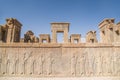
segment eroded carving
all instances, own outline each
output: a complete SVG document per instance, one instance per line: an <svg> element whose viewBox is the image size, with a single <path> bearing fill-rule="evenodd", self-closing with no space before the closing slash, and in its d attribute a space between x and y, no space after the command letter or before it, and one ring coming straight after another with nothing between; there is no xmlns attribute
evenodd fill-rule
<svg viewBox="0 0 120 80"><path fill-rule="evenodd" d="M89 31L86 36L86 42L91 43L97 43L98 42L96 36L96 31Z"/></svg>
<svg viewBox="0 0 120 80"><path fill-rule="evenodd" d="M42 53L42 56L41 54L39 58L38 56L38 65L37 63L38 69L38 73L39 75L43 74L43 66L45 62L44 55Z"/></svg>
<svg viewBox="0 0 120 80"><path fill-rule="evenodd" d="M76 74L76 69L77 59L77 55L76 57L73 53L73 56L71 58L71 74L75 76Z"/></svg>
<svg viewBox="0 0 120 80"><path fill-rule="evenodd" d="M86 60L85 62L86 58L85 60L85 54L81 54L80 61L80 75L83 76L85 75L85 64Z"/></svg>
<svg viewBox="0 0 120 80"><path fill-rule="evenodd" d="M47 66L47 75L51 75L53 70L52 71L53 67L54 59L53 60L52 55L51 52L47 58L47 64L46 62Z"/></svg>

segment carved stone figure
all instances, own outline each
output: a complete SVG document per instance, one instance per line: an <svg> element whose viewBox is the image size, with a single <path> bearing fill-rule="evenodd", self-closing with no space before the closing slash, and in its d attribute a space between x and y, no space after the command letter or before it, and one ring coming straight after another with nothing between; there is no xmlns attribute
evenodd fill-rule
<svg viewBox="0 0 120 80"><path fill-rule="evenodd" d="M120 65L119 64L120 60L119 62L120 57L119 56L119 52L118 54L116 51L115 55L114 59L115 58L114 62L115 70L115 75L118 75L119 73L119 67Z"/></svg>
<svg viewBox="0 0 120 80"><path fill-rule="evenodd" d="M6 71L6 74L10 74L10 60L7 60L6 66L6 70L5 68Z"/></svg>
<svg viewBox="0 0 120 80"><path fill-rule="evenodd" d="M19 61L20 59L19 64L19 72L20 74L24 74L28 73L29 69L27 68L28 66L28 61L31 56L32 56L32 52L27 52L29 53L26 52L22 54L20 58L19 56Z"/></svg>
<svg viewBox="0 0 120 80"><path fill-rule="evenodd" d="M107 74L110 75L112 74L112 58L111 53L108 53L107 62ZM108 68L108 66L109 66L109 67Z"/></svg>
<svg viewBox="0 0 120 80"><path fill-rule="evenodd" d="M2 67L1 65L2 74L6 74L7 64L7 59L6 50L4 48L2 56Z"/></svg>
<svg viewBox="0 0 120 80"><path fill-rule="evenodd" d="M95 67L95 56L93 54L90 59L89 57L89 76L93 76L94 75Z"/></svg>
<svg viewBox="0 0 120 80"><path fill-rule="evenodd" d="M111 75L114 75L114 53L112 53L110 57L111 67Z"/></svg>
<svg viewBox="0 0 120 80"><path fill-rule="evenodd" d="M52 74L52 70L53 66L52 67L54 60L55 59L53 59L51 54L49 54L49 56L47 58L47 67L48 65L47 70L47 75L51 75Z"/></svg>
<svg viewBox="0 0 120 80"><path fill-rule="evenodd" d="M15 74L18 74L18 69L19 65L19 61L18 58L15 62Z"/></svg>
<svg viewBox="0 0 120 80"><path fill-rule="evenodd" d="M39 75L43 74L43 67L45 60L43 55L40 55L40 57L38 57L39 62L38 60L38 66L37 64L38 68L38 73Z"/></svg>
<svg viewBox="0 0 120 80"><path fill-rule="evenodd" d="M6 54L8 55L7 58L8 62L7 60L7 68L8 70L6 71L10 72L7 74L15 74L15 64L17 56L16 57L17 53L14 54L13 52L11 55L11 52L12 50L9 51L10 53Z"/></svg>
<svg viewBox="0 0 120 80"><path fill-rule="evenodd" d="M34 65L32 64L36 63L34 61L34 57L32 52L28 53L26 54L28 54L28 58L26 58L27 64L26 68L27 66L27 73L29 74L33 74L34 72Z"/></svg>
<svg viewBox="0 0 120 80"><path fill-rule="evenodd" d="M2 51L0 51L0 74L2 73L2 69L1 71L2 65Z"/></svg>
<svg viewBox="0 0 120 80"><path fill-rule="evenodd" d="M77 62L77 58L73 53L73 56L71 58L71 74L75 76L76 74L76 66Z"/></svg>
<svg viewBox="0 0 120 80"><path fill-rule="evenodd" d="M89 74L89 64L88 53L86 52L84 53L85 57L84 56L85 60L85 73L87 77Z"/></svg>
<svg viewBox="0 0 120 80"><path fill-rule="evenodd" d="M107 57L103 56L102 61L102 68L103 76L106 76L107 74L107 65L106 58Z"/></svg>
<svg viewBox="0 0 120 80"><path fill-rule="evenodd" d="M85 75L85 59L86 61L85 56L84 54L81 54L80 63L80 75L83 76Z"/></svg>
<svg viewBox="0 0 120 80"><path fill-rule="evenodd" d="M118 55L118 66L120 66L120 55ZM120 67L118 67L118 76L120 76ZM119 53L118 52L118 54L119 54Z"/></svg>
<svg viewBox="0 0 120 80"><path fill-rule="evenodd" d="M102 71L101 72L102 65L102 61L101 63L102 59L101 61L101 55L99 53L96 57L96 75L99 76L101 75Z"/></svg>
<svg viewBox="0 0 120 80"><path fill-rule="evenodd" d="M28 52L30 53L25 53L24 56L24 70L25 74L32 74L31 69L33 65L32 64L32 60L33 62L32 57L32 52Z"/></svg>
<svg viewBox="0 0 120 80"><path fill-rule="evenodd" d="M36 60L33 60L33 74L36 74L36 70L37 66Z"/></svg>
<svg viewBox="0 0 120 80"><path fill-rule="evenodd" d="M26 53L24 53L20 55L22 57L19 57L19 63L18 66L19 64L18 68L18 72L20 75L24 74L24 54Z"/></svg>

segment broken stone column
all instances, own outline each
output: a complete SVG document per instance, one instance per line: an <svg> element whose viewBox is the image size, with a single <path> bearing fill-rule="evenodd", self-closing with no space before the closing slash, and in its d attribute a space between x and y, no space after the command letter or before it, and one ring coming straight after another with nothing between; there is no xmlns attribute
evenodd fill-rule
<svg viewBox="0 0 120 80"><path fill-rule="evenodd" d="M16 19L12 18L8 18L7 20L6 18L6 22L5 27L6 25L8 29L7 30L7 37L6 41L7 43L16 42L20 42L20 36L21 28L22 24Z"/></svg>
<svg viewBox="0 0 120 80"><path fill-rule="evenodd" d="M89 43L97 43L98 41L96 37L96 31L89 31L86 36L86 42Z"/></svg>
<svg viewBox="0 0 120 80"><path fill-rule="evenodd" d="M117 23L116 27L115 25L114 37L114 42L120 42L120 21L119 23Z"/></svg>
<svg viewBox="0 0 120 80"><path fill-rule="evenodd" d="M114 42L114 27L115 29L114 19L107 19L103 20L99 25L100 33L100 38L102 43L110 43Z"/></svg>
<svg viewBox="0 0 120 80"><path fill-rule="evenodd" d="M0 24L0 42L2 42L2 26Z"/></svg>

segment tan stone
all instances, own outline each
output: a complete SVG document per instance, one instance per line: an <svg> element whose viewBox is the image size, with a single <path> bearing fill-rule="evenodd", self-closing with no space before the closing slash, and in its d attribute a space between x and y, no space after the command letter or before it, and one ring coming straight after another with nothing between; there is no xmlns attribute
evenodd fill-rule
<svg viewBox="0 0 120 80"><path fill-rule="evenodd" d="M62 33L60 32L64 33L64 43L68 43L69 42L68 38L69 26L71 24L67 23L59 23L55 22L57 23L53 22L55 23L51 23L51 27L52 35L52 43L57 43L57 32L58 32Z"/></svg>
<svg viewBox="0 0 120 80"><path fill-rule="evenodd" d="M52 41L50 41L51 39L49 34L40 34L40 37L39 42L41 43L38 43L38 39L31 30L25 33L25 37L21 38L20 42L16 43L15 44L15 39L19 39L18 37L13 37L14 32L11 25L14 25L12 21L14 21L14 19L8 19L6 25L1 25L0 28L0 41L1 39L0 48L0 80L7 80L11 79L20 80L24 80L24 77L28 77L28 79L32 79L34 77L34 79L40 79L44 77L49 77L49 79L57 77L64 77L64 78L68 77L68 79L73 79L70 77L73 77L80 80L93 80L93 79L98 80L104 80L102 79L109 80L119 80L120 78L120 49L120 33L119 35L120 28L119 30L120 24L116 24L114 23L114 19L107 19L102 22L99 26L101 35L100 36L102 41L98 43L96 36L96 31L89 31L86 36L86 43L81 43L80 41L81 35L79 34L72 34L70 37L70 43L68 34L69 30L69 23L51 23L52 27ZM57 32L63 32L64 34L64 43L57 43ZM74 40L78 39L78 43L74 44ZM47 44L42 44L44 39L45 41L46 39ZM8 38L8 35L12 36ZM84 77L87 77L87 79L84 79ZM18 77L22 77L23 78L18 78ZM11 76L11 78L8 77ZM7 33L12 33L10 34ZM103 34L105 33L106 35Z"/></svg>
<svg viewBox="0 0 120 80"><path fill-rule="evenodd" d="M48 34L40 34L39 37L40 35L39 42L42 43L50 43L50 35ZM44 42L45 41L47 42Z"/></svg>
<svg viewBox="0 0 120 80"><path fill-rule="evenodd" d="M20 42L20 36L21 28L22 24L18 21L16 21L18 20L13 18L10 18L6 19L6 24L2 26L1 26L0 30L1 29L0 31L2 35L1 37L3 42L8 42L6 43L15 42Z"/></svg>
<svg viewBox="0 0 120 80"><path fill-rule="evenodd" d="M117 24L114 23L114 19L106 19L102 21L99 25L100 33L101 43L113 43L120 42L120 38L119 31L120 30L119 27L120 26L119 23Z"/></svg>
<svg viewBox="0 0 120 80"><path fill-rule="evenodd" d="M81 39L80 41L81 35L79 34L71 34L70 39L71 43L80 43Z"/></svg>
<svg viewBox="0 0 120 80"><path fill-rule="evenodd" d="M98 41L96 37L96 31L89 31L86 36L86 42L89 43L97 43Z"/></svg>
<svg viewBox="0 0 120 80"><path fill-rule="evenodd" d="M34 33L30 30L28 31L24 34L24 42L30 42L35 43L39 42L39 40L35 35L34 37Z"/></svg>

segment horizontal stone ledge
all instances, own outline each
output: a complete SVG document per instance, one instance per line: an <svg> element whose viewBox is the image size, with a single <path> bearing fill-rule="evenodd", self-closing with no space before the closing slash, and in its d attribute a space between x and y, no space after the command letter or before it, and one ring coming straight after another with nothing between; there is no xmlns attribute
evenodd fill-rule
<svg viewBox="0 0 120 80"><path fill-rule="evenodd" d="M111 47L110 48L114 47L118 47L119 48L120 47L120 43L115 44L111 44L99 43L81 43L77 44L69 43L64 44L60 43L59 44L57 43L48 43L44 44L38 43L8 43L10 44L4 43L0 43L0 47L2 48L6 47L4 48L61 48L59 47L66 48L104 48L109 47L107 48Z"/></svg>
<svg viewBox="0 0 120 80"><path fill-rule="evenodd" d="M33 77L0 77L0 80L120 80L120 77L61 77L57 78L59 77L55 78L56 77L49 78L51 77L47 78L43 78Z"/></svg>

